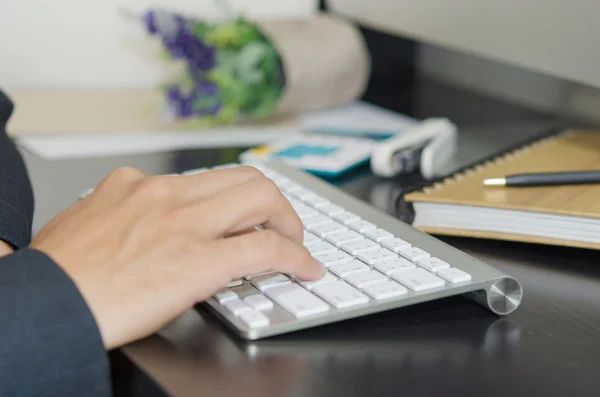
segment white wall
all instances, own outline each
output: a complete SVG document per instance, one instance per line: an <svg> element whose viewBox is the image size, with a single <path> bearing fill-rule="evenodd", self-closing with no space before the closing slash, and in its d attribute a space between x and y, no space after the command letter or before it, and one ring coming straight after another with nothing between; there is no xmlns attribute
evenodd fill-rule
<svg viewBox="0 0 600 397"><path fill-rule="evenodd" d="M600 32L600 24L596 23L600 11L600 1L594 0L400 0L328 0L328 4L334 11L371 26L428 43L485 57L584 84L600 87L600 51L596 50Z"/></svg>
<svg viewBox="0 0 600 397"><path fill-rule="evenodd" d="M412 39L427 44L420 55L419 65L422 72L455 84L543 110L561 112L600 121L600 52L596 49L600 36L600 25L596 22L600 11L600 0L374 0L327 0L330 9L365 25Z"/></svg>
<svg viewBox="0 0 600 397"><path fill-rule="evenodd" d="M252 18L259 17L263 18L311 15L317 7L317 0L166 0L160 1L138 0L0 0L0 86L10 89L31 88L99 88L124 86L135 87L152 86L161 80L165 72L157 60L158 44L150 42L142 27L122 17L119 8L140 12L149 7L163 7L191 13L205 18L216 18L223 15L218 2L229 4L233 10L241 12Z"/></svg>

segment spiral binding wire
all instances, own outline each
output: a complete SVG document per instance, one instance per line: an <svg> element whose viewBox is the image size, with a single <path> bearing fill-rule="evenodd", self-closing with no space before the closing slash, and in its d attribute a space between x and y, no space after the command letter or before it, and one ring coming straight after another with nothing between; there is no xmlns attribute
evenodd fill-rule
<svg viewBox="0 0 600 397"><path fill-rule="evenodd" d="M455 171L450 175L443 176L433 181L425 181L411 188L405 189L397 198L395 202L396 216L401 220L409 224L413 222L415 213L412 204L405 201L404 198L407 194L419 191L424 194L428 194L450 184L471 176L484 170L490 167L513 159L539 147L550 143L571 133L571 131L560 127L549 129L533 138L510 147L499 154L495 154L487 158L482 159L467 165Z"/></svg>

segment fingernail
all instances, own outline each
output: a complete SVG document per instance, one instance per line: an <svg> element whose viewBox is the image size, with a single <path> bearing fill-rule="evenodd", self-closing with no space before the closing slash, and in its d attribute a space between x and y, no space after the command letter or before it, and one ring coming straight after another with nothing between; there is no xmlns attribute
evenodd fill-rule
<svg viewBox="0 0 600 397"><path fill-rule="evenodd" d="M324 277L327 271L326 267L319 261L318 260L314 260L314 261L317 265L320 268L321 272L320 278Z"/></svg>

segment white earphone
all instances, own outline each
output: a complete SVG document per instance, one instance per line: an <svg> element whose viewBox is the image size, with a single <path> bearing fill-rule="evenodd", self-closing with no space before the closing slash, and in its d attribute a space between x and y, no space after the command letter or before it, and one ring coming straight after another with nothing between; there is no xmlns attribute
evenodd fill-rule
<svg viewBox="0 0 600 397"><path fill-rule="evenodd" d="M373 150L370 161L371 170L374 174L383 177L391 177L401 174L408 174L418 170L424 178L429 179L445 174L445 164L456 154L457 144L457 127L446 118L431 118L423 121L417 125L401 133L396 137L390 138L384 141Z"/></svg>

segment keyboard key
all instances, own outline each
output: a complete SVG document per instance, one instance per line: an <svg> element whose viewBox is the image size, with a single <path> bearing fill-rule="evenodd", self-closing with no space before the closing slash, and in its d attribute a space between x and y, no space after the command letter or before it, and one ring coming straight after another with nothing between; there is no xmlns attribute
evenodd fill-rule
<svg viewBox="0 0 600 397"><path fill-rule="evenodd" d="M379 272L375 271L369 271L365 272L357 273L347 276L345 280L357 288L362 289L368 285L376 283L380 283L388 280L386 276L385 276Z"/></svg>
<svg viewBox="0 0 600 397"><path fill-rule="evenodd" d="M347 227L337 222L333 222L331 223L323 224L315 226L312 226L308 228L311 232L320 237L325 238L326 236L348 230Z"/></svg>
<svg viewBox="0 0 600 397"><path fill-rule="evenodd" d="M346 231L340 232L327 236L326 239L329 242L339 247L344 243L354 241L361 240L365 237L354 231L348 230Z"/></svg>
<svg viewBox="0 0 600 397"><path fill-rule="evenodd" d="M305 228L308 228L324 224L331 223L334 221L330 218L322 214L318 214L318 215L308 217L305 219L302 217L300 217L302 221Z"/></svg>
<svg viewBox="0 0 600 397"><path fill-rule="evenodd" d="M440 277L451 283L457 283L466 282L471 280L471 275L459 269L455 268L448 268L440 270L437 274Z"/></svg>
<svg viewBox="0 0 600 397"><path fill-rule="evenodd" d="M302 202L290 196L288 199L288 197L285 193L284 195L288 200L290 204L295 208L293 209L300 208L308 208L310 207L306 205Z"/></svg>
<svg viewBox="0 0 600 397"><path fill-rule="evenodd" d="M240 320L242 320L248 327L252 328L256 328L265 327L269 325L269 318L262 313L252 310L248 310L242 312L239 316Z"/></svg>
<svg viewBox="0 0 600 397"><path fill-rule="evenodd" d="M430 254L421 249L417 247L411 247L411 248L400 250L398 253L405 258L414 262L418 262L425 259L430 258Z"/></svg>
<svg viewBox="0 0 600 397"><path fill-rule="evenodd" d="M251 307L246 304L246 303L239 299L232 299L234 300L229 300L225 302L224 302L223 306L230 312L235 316L239 316L243 311L252 310Z"/></svg>
<svg viewBox="0 0 600 397"><path fill-rule="evenodd" d="M237 299L238 295L234 292L228 289L225 289L215 294L214 298L221 304L229 300Z"/></svg>
<svg viewBox="0 0 600 397"><path fill-rule="evenodd" d="M356 255L364 251L377 249L382 247L378 244L371 240L365 239L354 241L341 244L341 248L352 255Z"/></svg>
<svg viewBox="0 0 600 397"><path fill-rule="evenodd" d="M295 211L299 218L304 222L305 218L306 219L316 216L321 214L316 210L312 208L307 206L303 206L303 207L294 208Z"/></svg>
<svg viewBox="0 0 600 397"><path fill-rule="evenodd" d="M421 268L413 268L392 273L392 278L412 290L416 292L434 288L443 287L445 284L444 280L429 272Z"/></svg>
<svg viewBox="0 0 600 397"><path fill-rule="evenodd" d="M229 282L227 286L228 288L237 287L243 285L243 280L241 279L237 279Z"/></svg>
<svg viewBox="0 0 600 397"><path fill-rule="evenodd" d="M316 285L322 283L334 282L338 280L336 277L331 274L331 273L327 272L325 276L322 278L318 280L314 281L299 281L300 285L310 290L311 289Z"/></svg>
<svg viewBox="0 0 600 397"><path fill-rule="evenodd" d="M351 222L360 220L360 218L356 215L352 213L348 212L344 212L342 213L338 213L333 215L332 217L337 221L343 224L347 224Z"/></svg>
<svg viewBox="0 0 600 397"><path fill-rule="evenodd" d="M382 240L382 245L387 248L394 252L398 253L401 250L405 250L411 247L411 244L399 238L394 238L392 239L387 239L383 241Z"/></svg>
<svg viewBox="0 0 600 397"><path fill-rule="evenodd" d="M338 276L344 278L354 273L366 272L370 271L370 267L361 262L357 260L350 260L352 261L331 265L329 270Z"/></svg>
<svg viewBox="0 0 600 397"><path fill-rule="evenodd" d="M320 211L324 213L329 216L334 216L332 215L343 213L345 210L341 207L340 206L328 203L329 204L318 206L319 205L314 206Z"/></svg>
<svg viewBox="0 0 600 397"><path fill-rule="evenodd" d="M265 271L253 274L250 274L243 277L246 280L250 280L254 278L267 275L274 274L275 272L271 270L266 270L268 271Z"/></svg>
<svg viewBox="0 0 600 397"><path fill-rule="evenodd" d="M273 308L273 302L263 295L261 294L251 295L247 296L242 300L248 305L255 310L261 311L262 310L267 310Z"/></svg>
<svg viewBox="0 0 600 397"><path fill-rule="evenodd" d="M250 283L260 290L263 291L273 287L291 283L291 280L283 274L278 274L271 276L266 276L258 278L253 278Z"/></svg>
<svg viewBox="0 0 600 397"><path fill-rule="evenodd" d="M353 259L353 257L344 252L337 250L339 251L315 255L314 258L320 262L325 266L328 267L333 264L345 262L349 261Z"/></svg>
<svg viewBox="0 0 600 397"><path fill-rule="evenodd" d="M386 275L389 276L396 271L408 269L417 267L411 262L404 258L394 257L396 258L391 258L380 261L374 264L374 268Z"/></svg>
<svg viewBox="0 0 600 397"><path fill-rule="evenodd" d="M373 284L367 286L362 290L369 296L376 300L382 300L396 297L401 296L407 294L408 290L403 286L395 282L391 281L385 281L385 282Z"/></svg>
<svg viewBox="0 0 600 397"><path fill-rule="evenodd" d="M376 227L374 224L364 220L356 220L358 221L354 221L347 223L347 226L356 231L360 233L364 233L368 230L376 229Z"/></svg>
<svg viewBox="0 0 600 397"><path fill-rule="evenodd" d="M320 206L326 205L330 203L330 201L322 197L315 195L314 196L307 198L304 202L309 205L317 208Z"/></svg>
<svg viewBox="0 0 600 397"><path fill-rule="evenodd" d="M334 252L338 251L337 247L327 242L323 241L309 245L307 248L310 253L314 256L314 255L321 254L329 252Z"/></svg>
<svg viewBox="0 0 600 397"><path fill-rule="evenodd" d="M318 285L313 288L313 292L336 308L340 309L368 303L368 297L358 290L342 281Z"/></svg>
<svg viewBox="0 0 600 397"><path fill-rule="evenodd" d="M303 242L305 247L311 244L318 243L316 242L321 242L322 240L313 234L309 232L305 231L304 234L304 238Z"/></svg>
<svg viewBox="0 0 600 397"><path fill-rule="evenodd" d="M331 308L326 303L305 289L304 289L297 284L289 284L269 289L264 293L284 309L296 317L299 318L327 312Z"/></svg>
<svg viewBox="0 0 600 397"><path fill-rule="evenodd" d="M373 229L365 231L365 236L370 239L377 242L381 242L387 239L393 239L393 234L385 230L381 229Z"/></svg>
<svg viewBox="0 0 600 397"><path fill-rule="evenodd" d="M358 258L368 264L373 265L379 262L384 260L393 258L397 258L397 255L391 251L385 248L379 248L373 250L363 251L358 254Z"/></svg>
<svg viewBox="0 0 600 397"><path fill-rule="evenodd" d="M444 269L450 268L449 264L437 258L433 257L429 258L423 259L419 261L418 260L419 267L420 266L429 271L432 272L436 273L441 270Z"/></svg>
<svg viewBox="0 0 600 397"><path fill-rule="evenodd" d="M280 190L283 189L284 189L292 184L293 182L287 178L279 176L276 176L271 178L276 184L279 188Z"/></svg>
<svg viewBox="0 0 600 397"><path fill-rule="evenodd" d="M297 198L303 201L304 201L316 195L315 194L315 193L305 188L297 186L293 186L295 187L291 189L287 189L287 192L291 194Z"/></svg>

